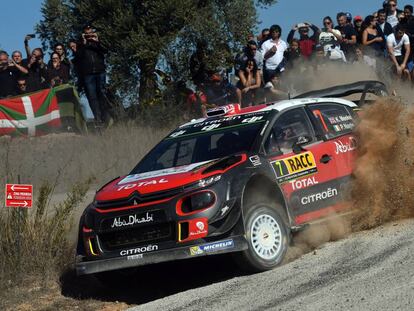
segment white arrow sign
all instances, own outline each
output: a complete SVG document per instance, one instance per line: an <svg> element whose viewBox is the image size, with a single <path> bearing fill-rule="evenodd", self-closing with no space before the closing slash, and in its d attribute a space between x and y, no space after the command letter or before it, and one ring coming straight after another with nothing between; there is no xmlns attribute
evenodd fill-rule
<svg viewBox="0 0 414 311"><path fill-rule="evenodd" d="M27 201L22 201L24 202L10 202L9 204L13 205L17 205L25 207L29 204L28 203Z"/></svg>
<svg viewBox="0 0 414 311"><path fill-rule="evenodd" d="M31 188L27 187L21 187L14 185L12 185L11 188L12 191L19 190L28 190Z"/></svg>

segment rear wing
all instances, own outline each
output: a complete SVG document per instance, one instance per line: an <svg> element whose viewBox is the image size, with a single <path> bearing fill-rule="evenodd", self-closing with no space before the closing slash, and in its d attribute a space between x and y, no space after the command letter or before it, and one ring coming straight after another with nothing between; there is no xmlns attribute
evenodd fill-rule
<svg viewBox="0 0 414 311"><path fill-rule="evenodd" d="M389 95L385 84L379 81L371 80L373 81L361 81L349 84L341 85L319 90L312 91L301 94L292 99L309 98L345 97L350 95L355 94L361 93L361 98L355 103L361 106L367 101L366 98L367 94L373 94L377 96L384 97Z"/></svg>

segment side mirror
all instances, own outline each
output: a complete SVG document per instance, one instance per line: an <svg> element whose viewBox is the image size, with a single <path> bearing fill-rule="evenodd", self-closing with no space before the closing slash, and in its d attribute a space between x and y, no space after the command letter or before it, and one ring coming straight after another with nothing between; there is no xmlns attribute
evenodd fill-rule
<svg viewBox="0 0 414 311"><path fill-rule="evenodd" d="M292 149L293 153L298 154L306 150L301 146L308 144L306 143L308 143L312 141L312 138L308 136L304 135L303 136L299 136L295 142L294 143L292 147Z"/></svg>

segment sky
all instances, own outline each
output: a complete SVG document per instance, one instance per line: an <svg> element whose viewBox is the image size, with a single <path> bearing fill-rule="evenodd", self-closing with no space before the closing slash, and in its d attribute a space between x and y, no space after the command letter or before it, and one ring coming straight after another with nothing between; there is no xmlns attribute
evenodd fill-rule
<svg viewBox="0 0 414 311"><path fill-rule="evenodd" d="M335 20L336 14L341 11L350 12L353 16L360 15L365 16L373 12L382 7L382 0L283 0L279 0L277 4L271 7L264 9L259 9L259 18L262 22L257 27L259 31L263 28L267 28L273 24L279 24L282 28L282 38L286 39L288 33L294 24L302 22L309 22L321 27L321 21L323 17L329 15ZM23 41L26 34L34 33L34 27L41 19L41 7L43 0L0 0L3 2L0 11L0 48L10 53L15 50L20 50L24 53L24 48ZM30 47L33 48L42 46L40 42L37 38L30 41ZM399 7L402 8L406 4L410 4L410 1L399 1Z"/></svg>

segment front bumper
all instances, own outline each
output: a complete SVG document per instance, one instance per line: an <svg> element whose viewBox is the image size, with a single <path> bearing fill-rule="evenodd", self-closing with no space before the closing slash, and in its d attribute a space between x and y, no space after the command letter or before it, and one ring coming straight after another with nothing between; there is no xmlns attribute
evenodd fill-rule
<svg viewBox="0 0 414 311"><path fill-rule="evenodd" d="M176 248L157 251L121 257L91 261L82 261L82 257L78 257L78 261L75 266L77 275L82 275L134 267L170 261L193 258L201 256L222 254L224 253L237 252L245 250L248 248L248 244L244 236L237 236L212 242L211 242Z"/></svg>

